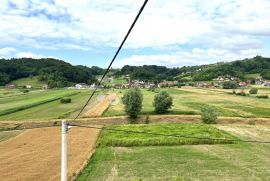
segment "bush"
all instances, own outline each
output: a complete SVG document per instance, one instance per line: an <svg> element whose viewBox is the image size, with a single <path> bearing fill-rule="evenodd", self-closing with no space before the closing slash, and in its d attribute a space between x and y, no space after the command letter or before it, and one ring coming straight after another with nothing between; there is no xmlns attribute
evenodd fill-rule
<svg viewBox="0 0 270 181"><path fill-rule="evenodd" d="M161 91L161 92L155 95L153 105L155 109L155 112L158 113L164 113L168 111L168 109L170 109L172 105L173 101L172 97L168 94L169 93L165 91Z"/></svg>
<svg viewBox="0 0 270 181"><path fill-rule="evenodd" d="M60 101L62 104L71 103L71 98L61 98Z"/></svg>
<svg viewBox="0 0 270 181"><path fill-rule="evenodd" d="M258 93L258 89L256 88L251 88L249 91L250 94L257 94Z"/></svg>
<svg viewBox="0 0 270 181"><path fill-rule="evenodd" d="M238 85L237 83L232 81L227 81L229 82L224 82L223 84L223 88L226 89L235 89L239 86Z"/></svg>
<svg viewBox="0 0 270 181"><path fill-rule="evenodd" d="M232 92L232 94L236 94L236 90L234 89Z"/></svg>
<svg viewBox="0 0 270 181"><path fill-rule="evenodd" d="M242 90L241 92L236 93L236 95L245 96L249 95L247 94Z"/></svg>
<svg viewBox="0 0 270 181"><path fill-rule="evenodd" d="M201 113L201 118L203 122L203 123L210 124L215 124L218 116L218 113L214 107L206 106L204 107L201 108L202 115Z"/></svg>
<svg viewBox="0 0 270 181"><path fill-rule="evenodd" d="M30 92L29 91L28 89L22 89L21 92L26 93Z"/></svg>
<svg viewBox="0 0 270 181"><path fill-rule="evenodd" d="M135 89L131 89L125 93L123 97L122 96L122 101L124 105L125 112L128 114L132 121L137 118L139 113L141 112L142 106L143 96L140 90L141 89L136 88Z"/></svg>
<svg viewBox="0 0 270 181"><path fill-rule="evenodd" d="M263 99L268 99L270 97L267 95L258 95L255 97Z"/></svg>
<svg viewBox="0 0 270 181"><path fill-rule="evenodd" d="M147 115L145 119L145 124L149 124L150 120L149 122L149 115Z"/></svg>

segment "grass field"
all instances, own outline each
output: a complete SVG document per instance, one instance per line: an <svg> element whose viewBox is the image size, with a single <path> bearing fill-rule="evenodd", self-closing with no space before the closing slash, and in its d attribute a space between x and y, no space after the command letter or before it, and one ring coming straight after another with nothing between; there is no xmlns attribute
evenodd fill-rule
<svg viewBox="0 0 270 181"><path fill-rule="evenodd" d="M257 99L254 95L246 96L238 96L229 94L233 90L213 89L201 89L189 87L184 87L182 88L168 88L166 89L173 98L173 106L171 110L168 114L200 114L200 109L206 105L210 105L216 108L220 116L229 117L245 117L249 118L256 117L270 117L270 103L269 99ZM160 89L158 89L154 92L143 89L142 92L144 97L142 114L155 114L152 104L154 96ZM107 116L124 115L123 105L120 100L117 104L111 106L103 116ZM261 88L258 94L265 94L270 95L270 90L267 88ZM122 97L126 90L115 90L118 96L119 100ZM248 90L245 90L248 94ZM242 90L236 90L240 92Z"/></svg>
<svg viewBox="0 0 270 181"><path fill-rule="evenodd" d="M105 130L101 135L101 140L99 144L103 146L118 146L122 147L129 146L146 146L169 145L181 145L204 144L212 144L233 143L230 141L225 141L221 139L237 139L231 135L230 135L223 131L217 129L211 126L203 124L143 124L139 124L135 125L131 124L132 125L117 125L108 127L111 129L123 130L128 132L115 131ZM207 138L211 137L212 138L220 139L220 140L195 139L191 139L182 137L165 137L161 135L142 134L138 132L144 132L156 134L169 134L186 136ZM133 133L134 130L137 133Z"/></svg>
<svg viewBox="0 0 270 181"><path fill-rule="evenodd" d="M88 165L76 180L93 180L97 181L110 180L115 180L122 181L126 180L139 181L170 181L183 180L187 181L192 180L204 181L213 180L234 180L238 181L247 180L270 180L270 170L268 169L270 165L270 145L259 144L236 143L238 144L193 145L173 146L158 146L136 147L99 147ZM252 139L265 140L270 137L269 128L258 128L254 126L230 126L228 125L223 128L241 139ZM257 135L262 132L266 135L254 136L250 135Z"/></svg>
<svg viewBox="0 0 270 181"><path fill-rule="evenodd" d="M87 90L71 90L63 89L61 90L39 91L32 91L26 94L4 98L0 98L0 120L46 120L55 119L66 118L74 116L77 112L82 106L90 95L91 91ZM70 97L72 100L72 102L68 104L61 104L59 100L62 97ZM90 107L86 107L86 111L87 109ZM96 100L94 99L92 103ZM91 106L91 103L88 105Z"/></svg>
<svg viewBox="0 0 270 181"><path fill-rule="evenodd" d="M34 88L42 88L43 85L47 83L46 82L40 81L38 80L38 76L34 76L32 77L22 78L11 82L14 83L19 87L23 87L27 85L31 85L33 89Z"/></svg>

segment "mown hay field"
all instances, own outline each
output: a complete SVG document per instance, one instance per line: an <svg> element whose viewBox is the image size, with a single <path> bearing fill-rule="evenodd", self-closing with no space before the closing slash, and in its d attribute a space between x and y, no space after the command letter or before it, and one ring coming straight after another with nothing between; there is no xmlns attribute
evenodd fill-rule
<svg viewBox="0 0 270 181"><path fill-rule="evenodd" d="M255 95L243 96L236 95L230 94L233 90L215 89L204 89L189 87L184 87L180 88L165 88L173 98L173 105L172 109L167 114L187 114L196 115L200 114L201 108L207 105L215 107L219 114L219 116L228 117L243 117L247 118L264 117L270 117L270 103L269 99L258 99ZM154 97L161 89L157 89L153 92L143 88L142 92L144 97L142 114L155 114L152 104ZM109 116L124 115L124 107L121 101L119 101L118 104L110 106L110 108L104 114L104 116ZM270 90L267 88L260 88L258 94L261 95L270 95ZM126 90L115 90L120 100ZM244 92L248 93L249 88ZM239 92L242 90L236 90Z"/></svg>
<svg viewBox="0 0 270 181"><path fill-rule="evenodd" d="M9 181L14 180L23 180L21 181L36 180L44 181L53 180L60 180L61 148L61 128L36 128L38 129L26 130L15 137L10 138L4 141L0 142L0 176L1 180ZM75 128L69 129L68 140L68 177L70 179L78 174L92 154L94 150L95 145L99 132L97 129ZM14 131L5 132L11 137L11 134L18 134L18 132L14 133ZM4 132L0 132L0 138L3 137Z"/></svg>

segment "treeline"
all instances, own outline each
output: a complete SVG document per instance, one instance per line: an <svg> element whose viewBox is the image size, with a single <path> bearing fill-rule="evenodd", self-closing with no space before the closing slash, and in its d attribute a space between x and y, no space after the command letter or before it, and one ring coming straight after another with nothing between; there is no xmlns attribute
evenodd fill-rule
<svg viewBox="0 0 270 181"><path fill-rule="evenodd" d="M256 57L249 59L239 60L231 62L225 63L225 62L214 64L201 66L197 67L197 71L196 72L192 71L191 72L192 77L194 81L204 81L211 80L216 77L224 75L228 75L240 78L241 80L245 80L245 74L250 74L259 73L262 77L266 79L270 79L270 58L265 58L260 56L256 56Z"/></svg>
<svg viewBox="0 0 270 181"><path fill-rule="evenodd" d="M132 66L126 65L119 70L118 70L113 74L116 76L129 75L131 80L147 80L154 81L169 80L173 80L175 76L179 75L181 73L181 69L179 68L168 68L164 66L150 65L136 66Z"/></svg>
<svg viewBox="0 0 270 181"><path fill-rule="evenodd" d="M186 66L179 68L168 68L164 66L149 65L139 66L129 66L127 65L122 68L118 70L113 74L116 76L129 75L132 80L136 79L137 80L149 80L156 81L167 80L190 81L209 81L220 76L230 75L231 76L236 77L242 80L245 80L245 74L259 73L262 77L266 79L270 79L270 58L266 58L259 56L249 59L239 60L231 62L221 62L214 64L205 65L197 66Z"/></svg>
<svg viewBox="0 0 270 181"><path fill-rule="evenodd" d="M73 66L70 64L60 60L49 58L40 59L24 58L17 59L0 59L0 85L4 85L10 82L10 81L26 77L37 76L40 81L46 81L51 88L58 87L63 87L71 85L75 83L92 83L96 81L96 75L102 74L104 70L98 67L93 67L89 68L85 66Z"/></svg>

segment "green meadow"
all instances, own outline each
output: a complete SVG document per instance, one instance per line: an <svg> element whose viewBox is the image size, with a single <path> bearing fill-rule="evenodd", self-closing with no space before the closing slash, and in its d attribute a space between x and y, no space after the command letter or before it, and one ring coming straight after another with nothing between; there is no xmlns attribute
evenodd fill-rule
<svg viewBox="0 0 270 181"><path fill-rule="evenodd" d="M173 105L172 109L167 114L184 114L186 115L191 114L196 115L200 114L201 108L208 105L215 107L219 114L219 116L228 117L242 117L246 118L263 117L270 117L270 103L269 99L259 99L254 95L242 96L230 94L233 90L211 89L203 89L188 87L181 88L164 88L173 98ZM161 89L157 89L154 91L150 91L146 89L142 89L143 97L143 105L142 114L155 114L152 104L154 97ZM113 90L117 93L119 101L117 101L117 104L112 105L104 114L104 116L109 116L124 115L123 106L121 102L121 98L126 90ZM267 88L260 88L258 94L259 95L270 95L270 90ZM242 90L238 88L237 92L241 92ZM249 89L246 89L245 92L248 93Z"/></svg>
<svg viewBox="0 0 270 181"><path fill-rule="evenodd" d="M270 173L269 169L270 163L269 154L270 146L266 144L238 143L232 144L201 144L189 145L191 144L169 146L165 144L161 146L151 146L151 142L148 140L150 144L147 146L128 145L128 147L124 144L117 145L109 144L100 144L92 158L88 161L90 162L77 178L78 181L87 180L93 180L98 181L109 180L126 181L124 180L141 181L185 181L198 180L202 181L215 180L234 180L238 181L247 180L270 180ZM233 132L229 133L213 127L215 133L208 135L210 137L214 137L218 134L235 137L252 140L253 139L264 140L270 136L269 132L261 128L258 129L252 126L236 126L228 125L225 129L233 130ZM142 137L137 135L133 136L128 136L124 133L118 133L108 132L105 130L105 136L100 136L100 142L106 142L110 135L111 142L118 142L118 139L125 139L125 142L133 142L135 138L146 140L146 136ZM186 135L194 135L191 133L201 132L201 125L184 124L184 125L179 124L172 127L179 128L179 134L182 127L190 128L190 132L183 131ZM160 126L147 125L151 131L160 131ZM145 130L144 126L134 126L136 131L140 128L141 131ZM255 137L250 135L250 133L260 135ZM123 129L122 125L116 128ZM208 126L202 129L208 129ZM173 132L178 129L172 129ZM266 135L261 135L263 133Z"/></svg>

